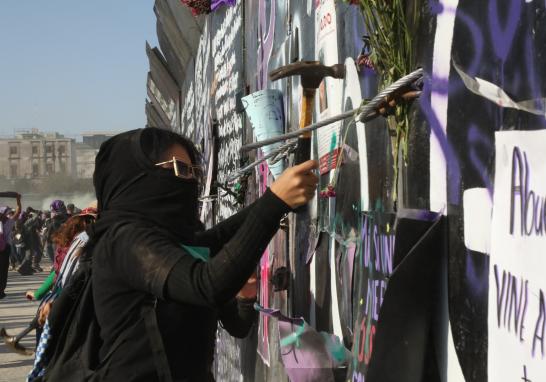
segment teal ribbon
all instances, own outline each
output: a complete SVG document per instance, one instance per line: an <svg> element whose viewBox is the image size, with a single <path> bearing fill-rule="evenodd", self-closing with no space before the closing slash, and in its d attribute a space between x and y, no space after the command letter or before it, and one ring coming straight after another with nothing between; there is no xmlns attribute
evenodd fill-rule
<svg viewBox="0 0 546 382"><path fill-rule="evenodd" d="M204 247L190 246L182 245L182 248L188 252L191 256L204 262L208 262L210 258L210 250L208 247Z"/></svg>
<svg viewBox="0 0 546 382"><path fill-rule="evenodd" d="M325 332L320 332L323 338L326 348L330 354L333 359L339 363L341 363L347 360L346 349L337 336L332 337L331 335Z"/></svg>
<svg viewBox="0 0 546 382"><path fill-rule="evenodd" d="M280 340L280 346L283 347L291 345L295 343L296 347L300 347L300 342L299 337L304 333L305 329L305 325L296 325L297 327L296 331L285 337Z"/></svg>

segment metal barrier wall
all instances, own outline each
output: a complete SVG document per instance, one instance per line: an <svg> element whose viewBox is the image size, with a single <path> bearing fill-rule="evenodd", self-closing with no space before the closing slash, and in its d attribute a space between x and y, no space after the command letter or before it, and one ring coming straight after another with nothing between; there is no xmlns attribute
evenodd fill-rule
<svg viewBox="0 0 546 382"><path fill-rule="evenodd" d="M285 316L302 317L314 330L337 335L352 356L335 374L342 381L536 381L546 379L545 345L546 313L543 291L546 286L544 252L546 236L546 127L545 113L546 73L546 4L538 1L461 0L417 1L422 23L413 37L418 63L425 70L422 93L410 110L406 152L396 163L392 154L401 151L383 117L365 123L346 121L323 128L313 134L313 154L325 167L319 191L335 183L335 197L316 197L305 213L292 214L264 253L259 270L261 307L280 309ZM266 162L234 183L226 184L227 176L264 154L260 152L241 153L240 148L257 137L247 117L243 97L268 88L282 91L282 110L272 117L285 133L297 129L303 92L297 75L271 83L267 72L296 61L318 60L327 65L345 64L345 79L327 78L316 92L314 122L354 108L380 91L378 74L365 60L371 53L363 38L368 34L359 4L331 0L247 0L220 7L206 16L195 16L179 0L156 0L159 49L146 48L150 59L147 111L149 125L172 129L192 138L201 149L207 174L203 192L202 220L209 226L224 219L260 196L274 179ZM308 379L312 372L296 356L326 353L335 360L335 348L303 341L286 346L286 326L274 318L262 314L255 331L245 340L234 340L219 327L215 371L218 381L283 381L300 366ZM273 282L280 269L289 271L289 289L275 292ZM269 113L273 99L266 99L260 108ZM320 377L335 378L329 368ZM289 166L290 157L279 165Z"/></svg>

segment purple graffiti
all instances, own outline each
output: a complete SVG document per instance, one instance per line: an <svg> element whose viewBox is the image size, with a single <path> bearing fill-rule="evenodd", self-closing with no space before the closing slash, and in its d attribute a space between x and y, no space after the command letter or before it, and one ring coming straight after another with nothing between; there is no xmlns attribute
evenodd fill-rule
<svg viewBox="0 0 546 382"><path fill-rule="evenodd" d="M216 10L222 6L233 6L236 4L236 0L212 0L211 3L211 11L215 11Z"/></svg>
<svg viewBox="0 0 546 382"><path fill-rule="evenodd" d="M489 29L491 36L492 44L496 55L503 64L511 48L516 31L520 20L522 4L522 0L510 0L510 6L507 15L507 19L504 28L502 27L499 19L498 0L489 0L489 4L488 8L489 14Z"/></svg>
<svg viewBox="0 0 546 382"><path fill-rule="evenodd" d="M467 74L473 76L477 74L480 67L482 57L484 42L482 34L478 25L474 20L461 10L460 9L457 13L457 18L467 27L470 32L472 36L472 41L474 45L474 54L471 62L467 70Z"/></svg>
<svg viewBox="0 0 546 382"><path fill-rule="evenodd" d="M448 200L450 204L460 205L460 192L461 172L457 155L450 142L448 141L446 133L444 132L436 114L433 110L430 102L431 90L431 82L435 82L439 79L433 78L432 81L428 80L425 81L422 94L419 99L419 104L431 128L431 133L435 135L439 143L445 158L446 164L448 171L448 186L449 190L448 195ZM436 158L430 158L431 162Z"/></svg>
<svg viewBox="0 0 546 382"><path fill-rule="evenodd" d="M471 286L470 292L474 294L474 296L480 296L486 289L488 285L488 270L486 267L479 275L476 269L475 261L467 249L466 254L466 273L465 271L466 278Z"/></svg>
<svg viewBox="0 0 546 382"><path fill-rule="evenodd" d="M430 2L430 12L437 15L443 13L450 13L452 14L456 12L456 19L464 24L472 35L471 41L474 45L474 54L468 69L465 72L472 76L477 74L480 64L483 51L484 41L482 34L478 25L473 19L460 9L451 8L447 8L442 4L438 2ZM452 91L451 87L449 91ZM459 90L458 88L454 90Z"/></svg>
<svg viewBox="0 0 546 382"><path fill-rule="evenodd" d="M462 10L453 8L446 8L440 3L431 3L430 8L433 14L449 13L454 14L456 11L456 20L462 22L466 27L472 36L471 41L474 49L473 56L469 65L465 72L474 77L478 72L482 58L484 44L484 40L479 26L475 21ZM450 83L446 86L440 83L443 81L441 79L439 84L434 84L433 92L441 94L448 94L448 90L451 95L463 89L464 85L459 81L450 81L447 79L444 80Z"/></svg>
<svg viewBox="0 0 546 382"><path fill-rule="evenodd" d="M368 218L365 218L363 225L361 238L362 246L362 251L361 266L371 270L371 272L379 272L384 275L388 276L392 274L394 253L394 234L385 234L380 231L377 226L368 222Z"/></svg>
<svg viewBox="0 0 546 382"><path fill-rule="evenodd" d="M521 236L542 235L546 233L546 196L539 196L530 186L530 172L529 165L526 153L515 146L513 150L512 160L512 164L510 213L510 234L514 235L514 227L517 215L519 215L520 223L520 228L519 232ZM519 205L519 214L515 212Z"/></svg>
<svg viewBox="0 0 546 382"><path fill-rule="evenodd" d="M523 335L524 323L527 310L528 300L529 295L528 290L528 280L519 278L507 271L502 270L502 280L497 264L494 264L494 271L496 290L496 298L497 324L498 328L506 328L510 333L513 329L520 342L524 341Z"/></svg>
<svg viewBox="0 0 546 382"><path fill-rule="evenodd" d="M540 290L539 301L539 316L536 322L535 327L533 338L532 355L535 356L536 347L537 343L540 343L541 358L544 356L544 338L546 326L546 308L544 299L544 295L542 290Z"/></svg>
<svg viewBox="0 0 546 382"><path fill-rule="evenodd" d="M269 27L266 23L266 5L264 0L259 0L259 7L258 15L259 21L258 27L259 39L258 56L257 71L257 90L261 90L267 88L268 76L268 66L273 47L275 30L276 6L276 1L271 1L271 5L269 21Z"/></svg>
<svg viewBox="0 0 546 382"><path fill-rule="evenodd" d="M374 320L378 322L379 318L380 309L383 302L384 295L387 287L387 281L384 279L369 279L368 282L366 302L364 311L369 313L370 317Z"/></svg>

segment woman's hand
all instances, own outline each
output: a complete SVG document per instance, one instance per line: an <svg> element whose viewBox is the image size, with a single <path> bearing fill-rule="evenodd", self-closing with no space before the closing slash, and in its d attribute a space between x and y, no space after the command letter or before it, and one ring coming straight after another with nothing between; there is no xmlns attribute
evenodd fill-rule
<svg viewBox="0 0 546 382"><path fill-rule="evenodd" d="M25 297L29 300L34 300L35 296L34 297L34 292L30 290L26 292Z"/></svg>
<svg viewBox="0 0 546 382"><path fill-rule="evenodd" d="M305 204L314 197L319 178L314 174L313 170L318 168L318 161L310 160L300 164L286 169L270 187L271 191L293 209Z"/></svg>

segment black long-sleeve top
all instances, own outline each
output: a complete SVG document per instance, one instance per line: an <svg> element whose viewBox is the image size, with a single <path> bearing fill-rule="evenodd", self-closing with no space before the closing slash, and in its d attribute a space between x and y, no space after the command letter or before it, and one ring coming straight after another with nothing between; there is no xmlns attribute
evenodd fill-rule
<svg viewBox="0 0 546 382"><path fill-rule="evenodd" d="M235 336L245 336L254 315L249 302L238 302L233 298L251 275L267 245L278 228L281 217L290 210L288 206L269 190L257 202L210 230L198 234L194 245L210 247L212 258L206 263L191 256L167 234L160 229L141 222L120 225L108 230L98 242L93 252L93 293L96 313L104 343L101 349L101 358L108 355L105 380L144 381L171 380L165 368L169 369L172 380L212 381L211 367L213 356L216 324L219 319L223 326ZM148 313L153 306L153 317Z"/></svg>

